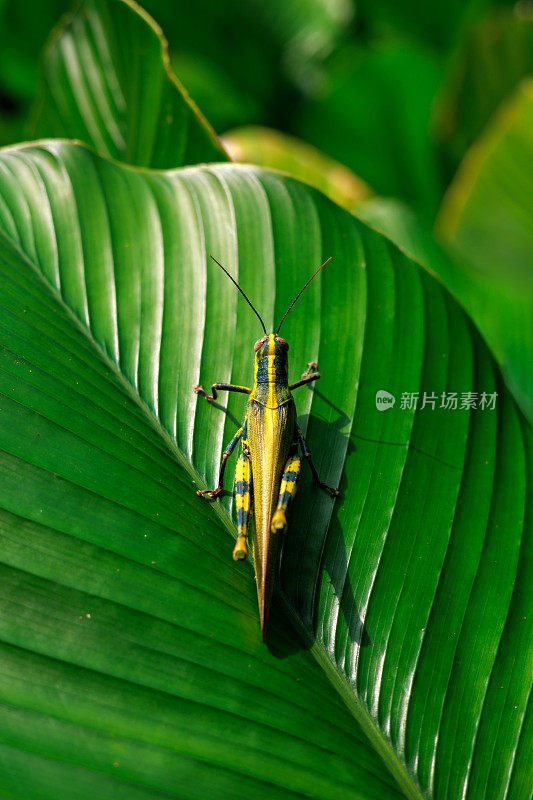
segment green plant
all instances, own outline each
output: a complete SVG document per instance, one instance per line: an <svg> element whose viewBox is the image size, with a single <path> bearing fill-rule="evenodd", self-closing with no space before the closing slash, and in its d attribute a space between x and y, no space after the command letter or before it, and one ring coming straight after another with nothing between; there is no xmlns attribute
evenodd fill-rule
<svg viewBox="0 0 533 800"><path fill-rule="evenodd" d="M178 154L170 147L165 172L146 168L154 145L135 147L134 165L109 160L81 144L54 141L11 147L0 152L1 442L1 568L0 793L11 798L281 798L525 798L529 790L528 726L531 557L530 522L531 433L477 329L441 283L387 240L310 187L278 172L228 163L192 166L183 156L200 141L221 150L173 81L172 102L189 124ZM216 378L247 382L256 330L254 318L220 270L205 257L211 251L230 268L270 323L325 255L334 257L285 322L293 375L316 357L324 376L315 392L302 390L297 405L324 479L341 482L342 498L337 504L302 480L284 550L269 647L260 641L251 568L231 561L233 525L230 498L208 507L194 492L214 480L223 444L242 410L242 398L229 398L226 415L197 401L191 387ZM127 2L97 0L83 7L94 28L108 22L109 70L123 51L114 49L113 20L129 17L139 48L153 49L154 28L146 25L144 41L137 10ZM498 392L495 410L401 409L402 392ZM119 120L125 142L141 107L155 131L161 108L137 94L125 70L127 112ZM383 388L397 396L396 405L385 413L376 407L376 393Z"/></svg>

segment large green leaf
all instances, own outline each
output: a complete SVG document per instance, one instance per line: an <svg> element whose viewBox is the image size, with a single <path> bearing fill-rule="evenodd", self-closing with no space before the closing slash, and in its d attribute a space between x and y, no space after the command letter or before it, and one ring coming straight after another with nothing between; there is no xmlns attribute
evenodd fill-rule
<svg viewBox="0 0 533 800"><path fill-rule="evenodd" d="M166 41L156 23L136 4L127 0L83 0L78 9L58 27L45 51L43 62L43 85L33 128L35 137L52 136L74 138L92 145L100 154L133 164L155 168L169 168L204 162L225 161L227 157L210 126L187 96L170 69Z"/></svg>
<svg viewBox="0 0 533 800"><path fill-rule="evenodd" d="M529 433L473 325L439 284L383 239L314 190L291 179L254 168L224 165L153 174L106 162L79 145L52 143L4 150L0 159L1 435L1 640L0 793L15 798L277 797L357 798L501 798L526 799L528 791L531 560L526 482L530 453ZM222 272L205 256L210 251L235 272L270 326L324 255L335 258L302 297L285 324L294 376L317 357L324 377L316 391L300 390L298 408L323 479L341 484L337 503L302 480L281 562L281 595L268 648L260 643L251 567L231 562L229 499L211 506L196 496L195 486L215 481L221 450L243 410L243 399L230 396L227 415L193 395L193 383L224 379L249 382L256 320ZM495 409L447 411L438 407L442 391L499 393ZM401 392L436 392L437 407L409 411L400 407ZM395 408L379 411L374 398L381 388L396 394ZM317 662L304 650L285 610Z"/></svg>

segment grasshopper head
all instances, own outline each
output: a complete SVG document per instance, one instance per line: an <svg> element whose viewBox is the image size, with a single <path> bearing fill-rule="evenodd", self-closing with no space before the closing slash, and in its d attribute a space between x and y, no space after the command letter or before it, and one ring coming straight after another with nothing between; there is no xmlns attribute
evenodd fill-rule
<svg viewBox="0 0 533 800"><path fill-rule="evenodd" d="M255 342L254 349L256 356L256 362L268 356L276 356L280 357L284 360L286 360L286 354L289 348L287 341L278 335L273 333L271 333L262 337Z"/></svg>
<svg viewBox="0 0 533 800"><path fill-rule="evenodd" d="M268 335L264 335L264 336L257 340L254 345L254 352L257 354L260 349L268 340Z"/></svg>

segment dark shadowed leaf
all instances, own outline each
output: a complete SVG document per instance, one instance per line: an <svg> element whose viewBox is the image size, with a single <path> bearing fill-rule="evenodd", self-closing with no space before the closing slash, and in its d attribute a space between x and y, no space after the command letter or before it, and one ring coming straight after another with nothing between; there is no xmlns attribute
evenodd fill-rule
<svg viewBox="0 0 533 800"><path fill-rule="evenodd" d="M486 0L434 0L434 2L421 4L415 0L361 0L356 4L361 19L374 36L410 38L419 41L426 47L430 46L437 50L447 50L454 42L465 20L479 14L481 9L490 3Z"/></svg>
<svg viewBox="0 0 533 800"><path fill-rule="evenodd" d="M320 96L306 105L301 112L297 130L300 136L348 167L381 194L398 196L412 202L429 217L436 210L439 194L439 178L428 130L432 104L440 79L440 64L433 54L415 45L400 44L366 49L347 47L332 60Z"/></svg>
<svg viewBox="0 0 533 800"><path fill-rule="evenodd" d="M450 169L454 172L468 149L481 134L493 114L523 78L533 72L533 16L531 6L527 3L516 3L513 8L495 8L475 25L466 29L458 47L447 67L447 73L435 107L436 111L433 122L434 134L441 144Z"/></svg>
<svg viewBox="0 0 533 800"><path fill-rule="evenodd" d="M0 0L0 146L24 139L25 120L37 92L39 54L52 28L60 17L69 7L69 0L46 0L38 5L37 14L35 0Z"/></svg>

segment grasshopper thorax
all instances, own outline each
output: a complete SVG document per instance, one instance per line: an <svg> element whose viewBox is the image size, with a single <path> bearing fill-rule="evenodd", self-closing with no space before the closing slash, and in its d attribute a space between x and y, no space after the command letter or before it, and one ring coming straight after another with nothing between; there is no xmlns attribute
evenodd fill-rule
<svg viewBox="0 0 533 800"><path fill-rule="evenodd" d="M287 380L287 358L288 344L286 340L274 333L263 336L254 343L255 357L255 363L256 383L263 384L275 381L285 383Z"/></svg>

